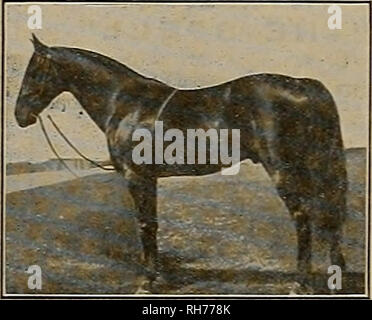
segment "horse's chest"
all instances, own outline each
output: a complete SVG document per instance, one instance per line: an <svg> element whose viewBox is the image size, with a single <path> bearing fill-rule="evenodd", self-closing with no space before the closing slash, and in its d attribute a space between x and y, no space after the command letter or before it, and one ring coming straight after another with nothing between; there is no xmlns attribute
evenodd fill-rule
<svg viewBox="0 0 372 320"><path fill-rule="evenodd" d="M133 112L121 119L111 119L110 123L106 131L106 134L110 150L123 151L131 149L133 143L132 140L133 134L135 130L151 127L151 121L140 121L140 112Z"/></svg>

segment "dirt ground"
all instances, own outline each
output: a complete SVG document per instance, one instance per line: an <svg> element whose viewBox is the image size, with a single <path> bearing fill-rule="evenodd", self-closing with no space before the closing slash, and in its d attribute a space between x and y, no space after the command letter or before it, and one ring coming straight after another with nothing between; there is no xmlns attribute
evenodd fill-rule
<svg viewBox="0 0 372 320"><path fill-rule="evenodd" d="M155 292L165 294L289 294L296 282L296 242L295 229L284 206L264 171L260 166L247 162L242 165L239 176L223 176L219 174L197 178L185 177L160 180L158 211L160 227L158 237L161 255L163 281L157 284ZM27 287L27 275L25 271L29 265L37 264L42 268L43 288L36 293L134 293L141 267L139 258L141 250L131 199L123 179L115 173L94 173L83 178L35 187L25 184L25 189L8 193L6 199L6 293L32 293ZM353 149L348 151L348 167L350 186L348 201L349 214L344 230L343 248L346 258L348 271L343 275L343 293L364 293L364 279L365 203L364 195L365 159L365 149ZM326 248L315 235L313 266L314 272L313 283L314 293L329 293L327 286L327 269L330 263ZM25 181L41 179L34 172L31 176L7 176L7 186L23 177Z"/></svg>

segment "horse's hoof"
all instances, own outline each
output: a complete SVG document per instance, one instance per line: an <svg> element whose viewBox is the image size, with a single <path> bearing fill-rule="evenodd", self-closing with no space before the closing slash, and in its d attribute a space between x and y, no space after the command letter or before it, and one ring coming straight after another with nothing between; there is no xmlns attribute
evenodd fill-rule
<svg viewBox="0 0 372 320"><path fill-rule="evenodd" d="M148 279L141 279L139 282L137 290L136 289L135 294L152 294L152 281Z"/></svg>
<svg viewBox="0 0 372 320"><path fill-rule="evenodd" d="M142 294L140 295L147 294L152 294L152 292L144 288L140 287L136 290L135 294Z"/></svg>
<svg viewBox="0 0 372 320"><path fill-rule="evenodd" d="M142 279L136 283L138 283L138 288L135 293L136 294L157 294L161 292L167 285L168 284L166 280L159 274L158 274L155 279L150 279L152 280L146 279Z"/></svg>
<svg viewBox="0 0 372 320"><path fill-rule="evenodd" d="M159 274L152 283L153 292L155 293L159 293L163 292L167 287L168 289L169 284L167 280L161 275Z"/></svg>
<svg viewBox="0 0 372 320"><path fill-rule="evenodd" d="M295 282L291 285L289 295L309 295L314 294L314 292L312 288L308 285L302 284L298 282Z"/></svg>
<svg viewBox="0 0 372 320"><path fill-rule="evenodd" d="M344 272L346 271L346 265L345 260L342 253L340 252L331 252L331 261L332 265L336 265L340 267L343 273Z"/></svg>

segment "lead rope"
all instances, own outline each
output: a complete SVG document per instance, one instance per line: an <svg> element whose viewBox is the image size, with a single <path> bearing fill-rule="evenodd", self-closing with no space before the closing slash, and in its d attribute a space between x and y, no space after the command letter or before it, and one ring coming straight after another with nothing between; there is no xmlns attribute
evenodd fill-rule
<svg viewBox="0 0 372 320"><path fill-rule="evenodd" d="M48 135L43 122L42 118L38 115L30 114L34 117L38 119L43 133L48 144L50 148L54 154L62 164L71 174L77 178L79 178L79 176L74 173L67 165L59 155L55 148L54 147Z"/></svg>
<svg viewBox="0 0 372 320"><path fill-rule="evenodd" d="M80 156L87 161L93 164L94 166L99 168L103 170L112 171L116 169L112 168L108 168L101 165L95 161L87 157L78 150L63 133L59 128L50 115L46 116L51 122L57 131L69 146ZM57 158L62 164L71 174L77 178L79 178L79 176L72 171L72 170L65 162L60 156L53 145L51 140L47 132L41 116L32 114L32 116L38 119L43 133L48 144L51 150Z"/></svg>
<svg viewBox="0 0 372 320"><path fill-rule="evenodd" d="M114 171L115 169L102 166L102 165L95 161L89 158L79 151L70 141L64 134L54 121L50 115L47 116L47 117L51 122L54 127L60 135L71 148L81 157L95 166L103 170L110 171Z"/></svg>

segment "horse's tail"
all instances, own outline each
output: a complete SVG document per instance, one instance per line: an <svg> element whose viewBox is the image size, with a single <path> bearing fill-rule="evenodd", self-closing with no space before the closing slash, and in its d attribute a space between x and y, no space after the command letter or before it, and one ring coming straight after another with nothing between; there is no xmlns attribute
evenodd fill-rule
<svg viewBox="0 0 372 320"><path fill-rule="evenodd" d="M310 122L310 149L309 166L312 168L311 173L314 188L313 191L315 196L313 199L314 205L318 208L316 217L313 217L316 225L326 231L336 232L340 230L346 216L346 196L348 183L347 178L345 152L342 139L339 117L335 101L329 91L321 82L314 81L316 95L313 99L313 110Z"/></svg>

